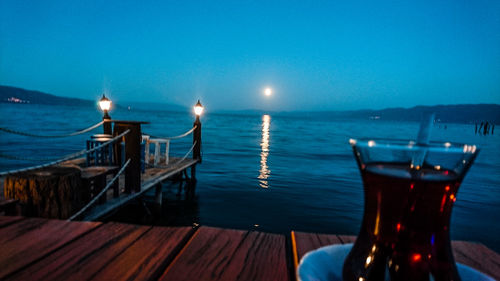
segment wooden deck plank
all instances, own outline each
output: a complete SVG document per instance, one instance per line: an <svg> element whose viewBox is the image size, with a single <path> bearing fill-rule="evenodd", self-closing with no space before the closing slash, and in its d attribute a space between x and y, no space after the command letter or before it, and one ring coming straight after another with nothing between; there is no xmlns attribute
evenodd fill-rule
<svg viewBox="0 0 500 281"><path fill-rule="evenodd" d="M0 279L4 278L8 275L20 269L41 258L100 225L100 223L92 222L78 223L56 220L34 219L25 219L6 227L0 228L0 265Z"/></svg>
<svg viewBox="0 0 500 281"><path fill-rule="evenodd" d="M193 227L154 227L141 237L125 251L115 258L92 279L99 280L157 280L163 272L167 266L179 252L194 232Z"/></svg>
<svg viewBox="0 0 500 281"><path fill-rule="evenodd" d="M17 216L0 216L0 228L3 227L10 225L23 219L23 217Z"/></svg>
<svg viewBox="0 0 500 281"><path fill-rule="evenodd" d="M69 244L41 260L35 263L14 275L10 276L10 280L87 280L91 278L111 261L128 247L151 227L141 227L133 225L114 223L108 223ZM81 222L76 222L73 224L81 224Z"/></svg>
<svg viewBox="0 0 500 281"><path fill-rule="evenodd" d="M278 280L289 280L286 258L285 237L281 235L206 227L201 227L159 280Z"/></svg>
<svg viewBox="0 0 500 281"><path fill-rule="evenodd" d="M129 194L122 193L118 198L113 198L109 200L104 204L95 206L89 214L85 216L83 220L90 221L96 220L117 208L138 197L141 196L150 189L154 187L159 183L188 168L196 164L198 160L189 159L185 159L182 161L174 162L167 169L155 168L146 169L146 176L143 176L141 184L141 191Z"/></svg>
<svg viewBox="0 0 500 281"><path fill-rule="evenodd" d="M469 266L489 275L498 280L500 280L500 255L481 244L462 241L452 241L452 247L456 262ZM338 235L329 235L310 233L303 233L295 232L295 238L296 248L293 250L297 253L299 262L306 252L325 246L333 244L353 243L356 237L354 236ZM338 243L334 242L338 240Z"/></svg>
<svg viewBox="0 0 500 281"><path fill-rule="evenodd" d="M142 181L142 185L146 185L155 180L165 175L166 173L170 175L166 178L196 164L198 161L194 159L184 159L184 160L176 158L172 158L169 164L161 168L147 168L144 173L141 177Z"/></svg>

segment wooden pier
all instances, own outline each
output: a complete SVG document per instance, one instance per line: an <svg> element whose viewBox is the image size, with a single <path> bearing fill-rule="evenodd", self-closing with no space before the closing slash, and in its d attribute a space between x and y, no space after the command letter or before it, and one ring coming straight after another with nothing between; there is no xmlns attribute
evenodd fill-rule
<svg viewBox="0 0 500 281"><path fill-rule="evenodd" d="M265 280L288 281L295 280L295 270L298 260L308 251L327 245L353 242L356 237L352 236L292 232L288 235L273 234L253 231L234 230L209 227L156 227L131 225L118 223L82 222L73 222L35 218L0 216L0 280L177 280ZM481 244L454 240L453 247L456 261L472 267L500 280L500 255Z"/></svg>
<svg viewBox="0 0 500 281"><path fill-rule="evenodd" d="M81 220L90 221L96 220L127 203L143 195L151 189L156 188L155 193L156 200L158 204L161 204L161 183L177 175L183 174L187 175L187 169L192 169L199 162L194 159L188 159L172 158L171 163L167 166L159 168L151 167L153 168L146 168L143 175L142 173L140 189L135 192L129 193L122 193L118 192L118 196L116 196L116 192L113 192L114 196L110 199L106 199L104 203L97 205L89 212ZM110 194L106 194L105 197L111 197ZM123 178L119 181L124 183Z"/></svg>
<svg viewBox="0 0 500 281"><path fill-rule="evenodd" d="M137 121L112 120L108 117L103 120L104 134L93 135L87 142L86 158L69 158L42 165L6 173L6 178L0 178L6 199L18 200L17 214L50 218L93 221L98 219L127 203L142 196L151 189L155 189L155 201L160 206L162 202L162 182L171 179L181 180L190 184L190 190L194 190L196 165L202 161L201 152L201 124L198 114L192 128L180 136L157 138L142 134L141 125L149 122ZM180 139L193 133L193 145L183 158L169 156L169 145L171 140ZM160 151L162 144L166 145L164 154ZM154 155L150 151L150 145L154 145ZM186 173L190 169L191 177ZM187 157L192 151L192 158Z"/></svg>

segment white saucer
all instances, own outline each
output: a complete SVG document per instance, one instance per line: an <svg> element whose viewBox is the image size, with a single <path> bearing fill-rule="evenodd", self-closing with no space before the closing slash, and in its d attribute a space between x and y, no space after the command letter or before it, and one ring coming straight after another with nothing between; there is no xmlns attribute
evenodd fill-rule
<svg viewBox="0 0 500 281"><path fill-rule="evenodd" d="M298 267L297 272L298 279L301 281L342 281L342 269L345 257L347 256L351 249L353 244L334 245L326 246L309 252L303 256ZM458 272L462 280L495 281L494 279L468 266L457 263ZM387 275L386 280L389 280Z"/></svg>

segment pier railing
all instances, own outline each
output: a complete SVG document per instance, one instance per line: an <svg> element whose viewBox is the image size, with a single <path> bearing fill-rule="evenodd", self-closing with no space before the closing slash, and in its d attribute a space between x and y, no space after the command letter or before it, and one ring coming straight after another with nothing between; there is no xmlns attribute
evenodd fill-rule
<svg viewBox="0 0 500 281"><path fill-rule="evenodd" d="M56 159L52 158L36 159L25 157L10 156L0 153L0 157L11 159L21 160L42 161L49 161L53 160L52 162L47 163L39 165L32 166L25 168L18 169L0 172L0 176L5 176L5 175L29 171L43 168L59 164L66 161L71 160L86 154L91 153L119 140L129 133L130 129L124 132L105 142L100 145L88 150L85 149L78 152L67 155Z"/></svg>
<svg viewBox="0 0 500 281"><path fill-rule="evenodd" d="M42 138L60 138L76 136L91 131L96 128L102 125L103 125L104 121L95 124L85 129L74 132L68 134L58 135L42 135L34 134L26 132L14 130L8 128L0 127L0 131L5 131L3 132L14 134L31 137Z"/></svg>
<svg viewBox="0 0 500 281"><path fill-rule="evenodd" d="M160 137L152 135L142 135L142 140L145 144L144 158L145 166L163 168L170 163L170 141L183 138L193 134L193 144L186 154L181 159L181 161L187 158L192 151L193 153L193 158L201 162L201 155L200 151L201 141L201 124L198 117L192 128L182 134L168 137ZM16 156L0 153L0 158L15 160L50 162L24 168L11 170L0 172L0 176L39 169L59 164L66 161L71 160L83 155L87 155L100 150L111 144L115 143L129 133L133 129L128 130L97 146L61 157L51 157L37 158L22 156ZM101 121L87 128L67 134L55 135L45 135L29 133L8 128L0 127L0 131L7 133L36 138L59 138L70 137L80 135L91 131L105 123L105 121ZM124 121L106 120L107 124L115 122L122 123L129 123ZM150 146L154 144L154 154L150 154ZM162 146L164 146L164 153L162 153ZM114 157L120 158L119 155ZM140 133L140 125L139 130Z"/></svg>
<svg viewBox="0 0 500 281"><path fill-rule="evenodd" d="M164 165L168 165L170 160L169 154L170 154L170 141L183 138L189 135L194 132L197 128L196 124L189 130L183 134L171 137L159 137L151 135L143 135L143 139L145 142L145 164L151 167L156 167ZM193 141L193 145L186 154L181 160L181 161L187 158L188 155L192 152L197 140ZM150 157L150 145L154 145L155 147L152 161ZM162 148L163 144L165 146L164 155L164 159L162 156ZM154 162L152 164L149 162Z"/></svg>

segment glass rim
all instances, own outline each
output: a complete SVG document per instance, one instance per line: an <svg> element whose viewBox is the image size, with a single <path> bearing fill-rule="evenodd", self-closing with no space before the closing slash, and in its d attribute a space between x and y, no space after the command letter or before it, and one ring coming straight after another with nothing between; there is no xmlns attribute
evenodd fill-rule
<svg viewBox="0 0 500 281"><path fill-rule="evenodd" d="M474 153L479 152L479 148L475 145L455 142L437 141L431 141L427 144L419 144L416 140L408 139L384 138L350 138L349 142L352 147L380 147L409 150L416 149L421 149L436 150L454 152L470 153Z"/></svg>

